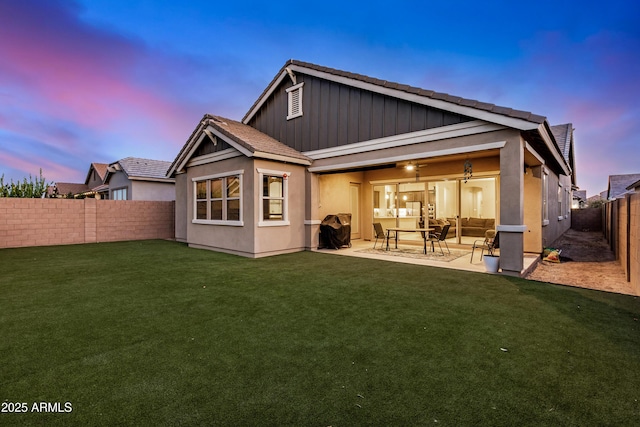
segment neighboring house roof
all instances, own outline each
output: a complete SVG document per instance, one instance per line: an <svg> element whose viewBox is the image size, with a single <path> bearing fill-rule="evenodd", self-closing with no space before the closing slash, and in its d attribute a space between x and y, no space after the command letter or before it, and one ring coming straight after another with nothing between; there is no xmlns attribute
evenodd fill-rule
<svg viewBox="0 0 640 427"><path fill-rule="evenodd" d="M586 190L579 190L573 192L573 197L580 200L581 201L587 201Z"/></svg>
<svg viewBox="0 0 640 427"><path fill-rule="evenodd" d="M209 114L205 114L198 126L193 132L166 173L170 176L177 171L182 169L200 143L207 137L211 140L220 137L247 157L252 157L275 160L307 165L311 165L311 159L298 151L284 144L252 127L237 121Z"/></svg>
<svg viewBox="0 0 640 427"><path fill-rule="evenodd" d="M92 162L89 169L85 180L85 184L88 184L91 178L91 174L92 170L95 170L101 180L103 181L106 176L108 165L109 164Z"/></svg>
<svg viewBox="0 0 640 427"><path fill-rule="evenodd" d="M167 178L166 174L172 162L164 161L132 157L128 157L109 164L107 175L105 178L105 183L109 181L109 176L117 171L123 171L130 180L166 181L173 182L173 179Z"/></svg>
<svg viewBox="0 0 640 427"><path fill-rule="evenodd" d="M88 185L81 183L71 183L57 182L55 186L59 195L66 195L70 193L75 195L76 194L81 194L89 191Z"/></svg>
<svg viewBox="0 0 640 427"><path fill-rule="evenodd" d="M535 126L524 126L523 130L535 128L546 121L545 117L528 112L469 99L383 80L314 64L291 59L284 65L280 71L259 97L242 120L246 124L256 112L278 84L288 75L289 71L303 71L309 73L314 73L318 76L328 80L339 81L347 79L351 81L351 85L355 82L360 82L366 88L376 92L404 92L408 97L415 96L432 101L433 106L480 119L487 119L483 113L488 113L531 123ZM443 102L448 106L442 106Z"/></svg>
<svg viewBox="0 0 640 427"><path fill-rule="evenodd" d="M640 188L640 178L639 180L633 183L626 187L627 190L635 190Z"/></svg>
<svg viewBox="0 0 640 427"><path fill-rule="evenodd" d="M635 174L615 175L609 175L609 184L607 194L607 199L612 200L623 196L627 193L630 192L628 187L632 184L640 180L640 173Z"/></svg>

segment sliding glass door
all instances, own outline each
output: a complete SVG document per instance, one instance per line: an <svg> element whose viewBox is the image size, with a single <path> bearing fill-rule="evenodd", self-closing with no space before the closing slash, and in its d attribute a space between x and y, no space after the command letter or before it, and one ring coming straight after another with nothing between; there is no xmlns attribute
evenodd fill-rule
<svg viewBox="0 0 640 427"><path fill-rule="evenodd" d="M466 183L462 178L402 183L377 184L373 186L374 222L380 222L384 228L395 227L417 228L422 220L448 221L451 225L451 230L447 235L457 243L470 244L479 237L484 236L485 229L494 229L497 222L497 179L493 177L467 179Z"/></svg>

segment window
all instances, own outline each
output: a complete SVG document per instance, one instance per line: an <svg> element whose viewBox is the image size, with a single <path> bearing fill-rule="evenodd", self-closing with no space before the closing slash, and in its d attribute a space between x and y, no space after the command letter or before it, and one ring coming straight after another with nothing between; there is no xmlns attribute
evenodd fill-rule
<svg viewBox="0 0 640 427"><path fill-rule="evenodd" d="M543 168L542 181L542 213L543 225L549 225L548 200L549 193L548 178L548 171Z"/></svg>
<svg viewBox="0 0 640 427"><path fill-rule="evenodd" d="M305 82L302 82L287 89L286 90L288 97L288 111L287 120L289 120L303 115L302 108L302 89Z"/></svg>
<svg viewBox="0 0 640 427"><path fill-rule="evenodd" d="M122 188L120 189L112 190L112 200L127 200L127 188Z"/></svg>
<svg viewBox="0 0 640 427"><path fill-rule="evenodd" d="M559 183L558 186L557 194L558 212L558 220L560 220L564 219L563 208L563 203L564 193L562 184Z"/></svg>
<svg viewBox="0 0 640 427"><path fill-rule="evenodd" d="M242 179L243 171L235 171L225 174L220 174L197 178L193 178L194 186L194 223L221 225L232 225L243 226L242 209Z"/></svg>
<svg viewBox="0 0 640 427"><path fill-rule="evenodd" d="M288 212L288 180L290 176L289 172L266 170L262 169L258 169L261 187L260 202L260 217L259 226L276 226L289 225Z"/></svg>

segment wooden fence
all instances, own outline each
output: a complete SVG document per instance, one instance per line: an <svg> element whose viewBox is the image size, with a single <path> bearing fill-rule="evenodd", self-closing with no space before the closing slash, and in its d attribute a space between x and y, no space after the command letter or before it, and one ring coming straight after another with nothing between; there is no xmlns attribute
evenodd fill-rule
<svg viewBox="0 0 640 427"><path fill-rule="evenodd" d="M89 199L38 199L0 198L0 248L7 248L90 243L131 240L160 239L173 239L175 234L174 219L175 201L124 201Z"/></svg>
<svg viewBox="0 0 640 427"><path fill-rule="evenodd" d="M627 194L624 198L608 202L603 206L603 230L606 238L609 243L612 250L621 264L625 272L628 282L630 282L637 295L640 295L640 193Z"/></svg>

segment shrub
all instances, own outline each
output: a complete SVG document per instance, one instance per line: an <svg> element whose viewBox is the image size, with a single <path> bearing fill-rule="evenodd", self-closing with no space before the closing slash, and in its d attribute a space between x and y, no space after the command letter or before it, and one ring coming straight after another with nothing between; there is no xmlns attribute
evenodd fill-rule
<svg viewBox="0 0 640 427"><path fill-rule="evenodd" d="M34 179L30 174L29 179L25 178L21 181L14 182L12 178L10 183L4 183L4 173L0 177L0 197L34 198L42 198L46 193L48 184L42 174L42 169L40 169L39 176Z"/></svg>

